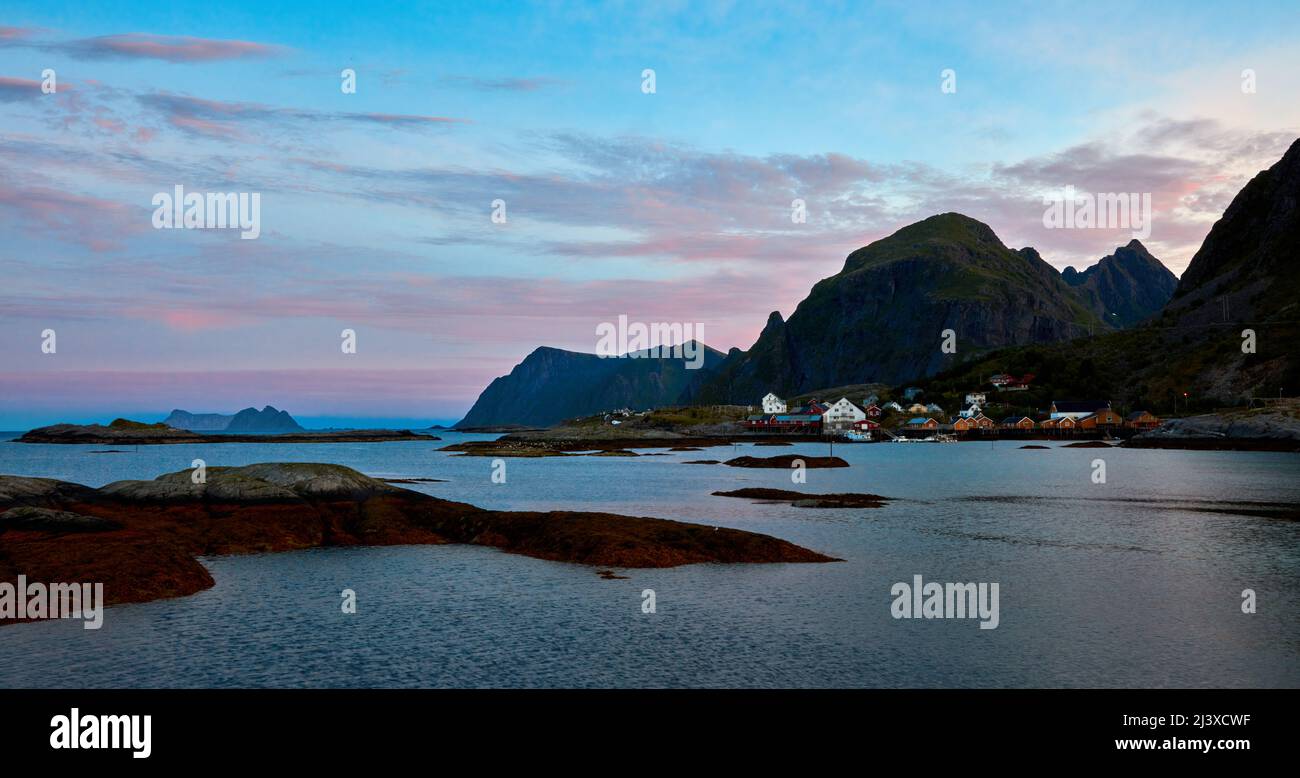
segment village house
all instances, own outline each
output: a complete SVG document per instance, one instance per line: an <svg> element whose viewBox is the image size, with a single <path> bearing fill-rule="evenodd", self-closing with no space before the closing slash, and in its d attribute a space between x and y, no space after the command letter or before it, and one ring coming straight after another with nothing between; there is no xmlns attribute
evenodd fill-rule
<svg viewBox="0 0 1300 778"><path fill-rule="evenodd" d="M769 393L762 398L762 404L763 412L767 414L773 414L786 413L788 409L786 402L773 393Z"/></svg>
<svg viewBox="0 0 1300 778"><path fill-rule="evenodd" d="M980 415L981 411L981 406L978 404L973 404L968 407L960 411L959 412L959 417L969 419Z"/></svg>
<svg viewBox="0 0 1300 778"><path fill-rule="evenodd" d="M906 426L910 429L927 429L931 430L939 428L939 424L935 419L931 418L914 417L907 422Z"/></svg>
<svg viewBox="0 0 1300 778"><path fill-rule="evenodd" d="M1052 419L1070 418L1076 421L1082 417L1094 414L1102 410L1108 410L1111 406L1110 401L1097 401L1053 401L1050 407L1050 415Z"/></svg>
<svg viewBox="0 0 1300 778"><path fill-rule="evenodd" d="M807 413L795 413L791 414L778 414L772 417L771 427L776 431L815 433L820 431L822 419L821 414Z"/></svg>
<svg viewBox="0 0 1300 778"><path fill-rule="evenodd" d="M903 408L895 401L891 401L884 404L883 409L894 412L902 412Z"/></svg>
<svg viewBox="0 0 1300 778"><path fill-rule="evenodd" d="M943 414L943 408L934 402L926 404L925 408L928 413L935 414Z"/></svg>
<svg viewBox="0 0 1300 778"><path fill-rule="evenodd" d="M862 432L869 432L874 430L878 430L881 426L879 422L868 419L864 419L859 421L854 422L852 426L854 430Z"/></svg>
<svg viewBox="0 0 1300 778"><path fill-rule="evenodd" d="M865 405L864 410L868 418L873 419L878 419L882 416L883 410L877 405L873 403Z"/></svg>
<svg viewBox="0 0 1300 778"><path fill-rule="evenodd" d="M879 396L873 393L864 398L862 405L866 407L879 404Z"/></svg>
<svg viewBox="0 0 1300 778"><path fill-rule="evenodd" d="M1114 428L1123 425L1123 418L1117 413L1108 407L1099 410L1095 413L1080 417L1076 420L1080 429Z"/></svg>
<svg viewBox="0 0 1300 778"><path fill-rule="evenodd" d="M906 409L908 413L919 414L923 414L927 412L927 407L923 404L918 402L912 404Z"/></svg>
<svg viewBox="0 0 1300 778"><path fill-rule="evenodd" d="M972 418L963 416L958 417L953 419L951 424L955 432L964 432L972 430L976 428L976 424Z"/></svg>
<svg viewBox="0 0 1300 778"><path fill-rule="evenodd" d="M987 402L986 394L982 392L973 392L967 394L965 397L965 404L968 406L984 406Z"/></svg>
<svg viewBox="0 0 1300 778"><path fill-rule="evenodd" d="M1035 423L1032 418L1025 416L1011 416L1004 419L1001 424L1002 429L1031 430L1035 429Z"/></svg>
<svg viewBox="0 0 1300 778"><path fill-rule="evenodd" d="M1034 374L1026 374L1019 377L1008 374L998 374L991 377L989 383L1001 391L1024 391L1028 389L1030 384L1034 378Z"/></svg>
<svg viewBox="0 0 1300 778"><path fill-rule="evenodd" d="M825 431L845 431L852 428L854 423L866 419L867 415L864 410L846 398L843 397L829 406L822 416L822 426Z"/></svg>
<svg viewBox="0 0 1300 778"><path fill-rule="evenodd" d="M981 413L973 419L974 422L977 428L981 430L990 430L996 428L996 423L990 418Z"/></svg>
<svg viewBox="0 0 1300 778"><path fill-rule="evenodd" d="M1146 411L1138 411L1129 414L1125 419L1124 425L1130 428L1142 430L1153 429L1160 424L1159 418Z"/></svg>

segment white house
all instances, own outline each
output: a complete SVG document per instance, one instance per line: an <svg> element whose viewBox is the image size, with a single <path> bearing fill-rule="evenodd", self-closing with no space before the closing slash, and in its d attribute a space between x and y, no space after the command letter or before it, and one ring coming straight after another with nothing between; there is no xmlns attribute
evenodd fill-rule
<svg viewBox="0 0 1300 778"><path fill-rule="evenodd" d="M843 397L829 406L822 416L823 431L852 429L854 423L865 420L867 416L865 410Z"/></svg>
<svg viewBox="0 0 1300 778"><path fill-rule="evenodd" d="M902 412L903 410L902 406L895 401L891 401L882 406L886 410L897 412Z"/></svg>
<svg viewBox="0 0 1300 778"><path fill-rule="evenodd" d="M1108 410L1111 406L1110 401L1053 401L1050 407L1050 418L1055 420L1066 418L1077 420L1102 410Z"/></svg>
<svg viewBox="0 0 1300 778"><path fill-rule="evenodd" d="M975 418L981 415L981 406L978 404L972 404L968 407L960 411L958 415L962 418Z"/></svg>
<svg viewBox="0 0 1300 778"><path fill-rule="evenodd" d="M925 406L927 413L938 414L943 414L943 408L935 403L929 403Z"/></svg>
<svg viewBox="0 0 1300 778"><path fill-rule="evenodd" d="M967 406L983 406L987 404L986 394L982 392L974 392L966 394L965 401Z"/></svg>
<svg viewBox="0 0 1300 778"><path fill-rule="evenodd" d="M769 393L761 399L764 414L784 414L788 410L787 403L773 393Z"/></svg>

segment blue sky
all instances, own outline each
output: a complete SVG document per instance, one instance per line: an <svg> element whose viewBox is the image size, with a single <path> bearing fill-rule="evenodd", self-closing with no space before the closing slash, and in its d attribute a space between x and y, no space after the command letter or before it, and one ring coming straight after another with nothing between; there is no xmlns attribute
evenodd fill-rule
<svg viewBox="0 0 1300 778"><path fill-rule="evenodd" d="M593 351L597 323L617 320L701 322L710 345L748 347L772 309L789 313L816 280L837 271L849 251L933 213L955 210L989 223L1009 246L1033 245L1056 267L1090 265L1130 238L1123 230L1048 231L1041 225L1042 195L1060 189L1153 193L1157 217L1147 246L1177 274L1238 188L1300 135L1300 15L1293 3L1213 4L898 4L618 3L330 4L7 4L0 18L0 271L9 282L0 293L0 428L128 414L158 419L172 407L224 412L269 403L312 418L455 420L483 387L540 344ZM252 242L225 231L153 231L150 198L179 184L193 191L261 192L263 234ZM359 332L358 354L343 356L337 346L342 327ZM808 223L791 225L788 206L795 196L808 201ZM46 68L56 70L60 91L44 96L38 85ZM58 332L57 354L40 353L40 331ZM490 202L506 200L508 224L490 222ZM357 72L356 94L339 90L344 67ZM1258 92L1242 93L1241 72L1256 71ZM655 69L656 93L641 92L641 71ZM956 71L956 93L942 93L940 72Z"/></svg>

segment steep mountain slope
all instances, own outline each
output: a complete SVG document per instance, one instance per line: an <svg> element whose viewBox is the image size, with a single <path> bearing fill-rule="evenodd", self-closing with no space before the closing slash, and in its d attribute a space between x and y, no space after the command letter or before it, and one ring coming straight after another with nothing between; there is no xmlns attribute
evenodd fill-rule
<svg viewBox="0 0 1300 778"><path fill-rule="evenodd" d="M547 426L569 418L622 408L642 409L673 404L696 373L708 372L721 363L724 355L704 345L704 362L698 370L688 370L684 359L648 357L642 351L637 358L603 358L596 355L545 347L537 348L506 376L498 377L486 388L456 428L514 425L529 426Z"/></svg>
<svg viewBox="0 0 1300 778"><path fill-rule="evenodd" d="M934 377L926 388L955 392L977 385L981 377L997 372L1036 373L1035 385L1065 387L1073 392L1167 413L1177 401L1180 412L1242 402L1247 397L1296 396L1300 389L1300 282L1297 278L1300 249L1300 143L1298 139L1275 165L1255 176L1234 199L1192 259L1171 300L1158 317L1129 330L1070 344L1069 350L1033 347L1004 350ZM1254 353L1243 350L1247 329L1254 334Z"/></svg>
<svg viewBox="0 0 1300 778"><path fill-rule="evenodd" d="M984 223L950 212L925 219L850 254L841 272L816 284L787 322L774 312L758 340L748 352L733 352L716 374L692 385L685 398L697 402L751 402L768 391L792 395L822 387L868 382L895 383L934 372L980 352L1014 344L1057 342L1084 335L1105 325L1082 304L1057 271L1041 259L1033 249L1011 250ZM947 354L940 349L944 329L955 331L957 354Z"/></svg>
<svg viewBox="0 0 1300 778"><path fill-rule="evenodd" d="M1238 194L1215 225L1183 275L1166 312L1186 324L1223 321L1222 301L1226 299L1228 320L1300 319L1300 281L1297 277L1297 255L1300 251L1300 140L1296 140L1278 163L1256 175Z"/></svg>
<svg viewBox="0 0 1300 778"><path fill-rule="evenodd" d="M1138 240L1134 239L1082 273L1069 266L1062 274L1063 281L1070 285L1088 308L1103 321L1120 328L1130 327L1158 313L1171 299L1179 279L1154 257Z"/></svg>

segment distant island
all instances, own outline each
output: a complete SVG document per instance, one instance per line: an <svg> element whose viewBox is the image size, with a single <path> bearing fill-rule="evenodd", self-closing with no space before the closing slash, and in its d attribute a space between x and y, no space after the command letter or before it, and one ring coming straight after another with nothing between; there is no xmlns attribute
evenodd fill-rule
<svg viewBox="0 0 1300 778"><path fill-rule="evenodd" d="M304 430L287 411L279 410L267 404L260 412L251 406L231 415L212 413L195 414L181 409L173 409L162 424L173 428L198 432L263 433L300 432Z"/></svg>
<svg viewBox="0 0 1300 778"><path fill-rule="evenodd" d="M85 425L59 424L34 429L20 436L15 442L24 443L121 445L145 445L199 443L324 443L418 441L438 441L438 436L421 434L410 430L344 430L311 432L305 431L278 433L241 434L231 433L202 433L171 427L164 423L149 424L120 418L107 425Z"/></svg>

